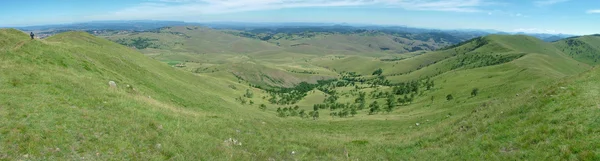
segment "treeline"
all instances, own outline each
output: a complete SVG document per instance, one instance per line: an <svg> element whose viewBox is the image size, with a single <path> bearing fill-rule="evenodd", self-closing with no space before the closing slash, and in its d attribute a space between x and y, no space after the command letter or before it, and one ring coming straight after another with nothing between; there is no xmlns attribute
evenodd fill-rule
<svg viewBox="0 0 600 161"><path fill-rule="evenodd" d="M153 43L152 41L158 41L158 39L154 39L138 37L137 38L129 39L122 38L115 40L115 42L126 46L138 48L137 49L153 48L158 48L158 45Z"/></svg>
<svg viewBox="0 0 600 161"><path fill-rule="evenodd" d="M317 72L304 70L302 71L290 70L286 70L289 72L295 73L306 74L320 74Z"/></svg>
<svg viewBox="0 0 600 161"><path fill-rule="evenodd" d="M319 80L318 79L317 84L310 84L306 82L302 82L295 86L296 87L288 88L278 87L270 89L264 89L269 95L270 93L270 97L268 100L271 104L284 105L286 105L295 104L306 96L308 92L316 88L337 81L334 79L331 80Z"/></svg>

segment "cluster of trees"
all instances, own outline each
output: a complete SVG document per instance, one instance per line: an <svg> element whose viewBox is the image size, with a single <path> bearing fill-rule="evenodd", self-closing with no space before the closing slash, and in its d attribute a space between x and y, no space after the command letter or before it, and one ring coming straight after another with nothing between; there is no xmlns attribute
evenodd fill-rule
<svg viewBox="0 0 600 161"><path fill-rule="evenodd" d="M385 104L381 105L380 105L378 101L376 101L372 102L369 106L369 115L377 114L378 113L383 111L389 113L393 111L397 106L398 101L399 102L402 104L406 103L405 102L403 98L396 99L395 96L396 95L391 94L389 95L388 95L386 99ZM410 99L411 103L414 96L414 94Z"/></svg>
<svg viewBox="0 0 600 161"><path fill-rule="evenodd" d="M380 61L398 61L406 59L407 58L384 58L380 59Z"/></svg>
<svg viewBox="0 0 600 161"><path fill-rule="evenodd" d="M250 105L254 105L254 102L252 100L245 98L247 97L240 97L242 96L236 98L237 101L240 101L241 104L244 105L248 103Z"/></svg>
<svg viewBox="0 0 600 161"><path fill-rule="evenodd" d="M138 48L136 49L144 49L149 47L154 48L158 48L158 45L157 45L151 42L154 41L158 41L158 39L154 39L138 37L137 38L129 39L121 38L116 40L115 42L126 46Z"/></svg>
<svg viewBox="0 0 600 161"><path fill-rule="evenodd" d="M308 92L318 87L325 86L337 80L334 79L332 80L321 80L317 81L317 84L310 84L306 82L302 82L297 85L297 86L290 88L282 88L264 89L270 94L270 98L268 100L271 104L286 105L295 104L306 96Z"/></svg>
<svg viewBox="0 0 600 161"><path fill-rule="evenodd" d="M303 109L299 109L299 106L295 105L297 106L291 107L287 107L281 108L280 106L277 110L277 116L280 117L293 117L308 118L311 116Z"/></svg>
<svg viewBox="0 0 600 161"><path fill-rule="evenodd" d="M429 78L426 78L424 82L421 80L414 81L404 82L394 85L394 86L392 89L393 93L397 95L402 95L414 93L418 93L421 86L423 86L427 89L425 90L429 90L435 86L434 81Z"/></svg>
<svg viewBox="0 0 600 161"><path fill-rule="evenodd" d="M289 70L288 71L293 73L308 74L320 74L318 72L303 70L304 71Z"/></svg>
<svg viewBox="0 0 600 161"><path fill-rule="evenodd" d="M332 112L331 111L330 116L334 117L338 116L336 117L344 118L350 116L354 117L358 113L356 108L345 108L340 111L338 112Z"/></svg>
<svg viewBox="0 0 600 161"><path fill-rule="evenodd" d="M355 104L345 103L347 104L337 103L326 103L322 104L317 104L313 105L313 111L316 111L324 109L329 109L332 111L329 115L333 117L337 116L342 118L355 115L358 114L358 110L362 110L362 108L361 108ZM338 113L334 111L339 110Z"/></svg>

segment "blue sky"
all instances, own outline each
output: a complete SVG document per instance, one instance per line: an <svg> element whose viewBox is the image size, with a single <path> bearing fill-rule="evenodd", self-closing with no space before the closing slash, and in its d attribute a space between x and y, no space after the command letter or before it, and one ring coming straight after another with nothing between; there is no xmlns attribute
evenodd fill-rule
<svg viewBox="0 0 600 161"><path fill-rule="evenodd" d="M106 20L178 20L192 22L230 21L253 22L321 22L402 25L417 27L445 29L492 29L511 32L521 32L583 34L600 33L600 1L596 0L29 0L25 1L17 0L1 0L0 5L0 25L5 27L67 23Z"/></svg>

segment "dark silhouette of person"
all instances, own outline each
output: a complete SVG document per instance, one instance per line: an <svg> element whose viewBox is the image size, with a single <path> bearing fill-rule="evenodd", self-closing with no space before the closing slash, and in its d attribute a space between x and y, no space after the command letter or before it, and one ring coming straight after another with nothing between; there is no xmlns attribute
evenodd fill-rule
<svg viewBox="0 0 600 161"><path fill-rule="evenodd" d="M34 39L34 33L32 32L30 33L31 39Z"/></svg>

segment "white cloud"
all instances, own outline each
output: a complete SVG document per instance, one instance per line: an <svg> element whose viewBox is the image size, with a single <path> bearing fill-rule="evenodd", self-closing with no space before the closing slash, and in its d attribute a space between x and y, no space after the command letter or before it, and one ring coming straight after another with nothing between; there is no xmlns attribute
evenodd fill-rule
<svg viewBox="0 0 600 161"><path fill-rule="evenodd" d="M591 14L600 14L600 9L595 9L597 10L590 10L586 11L586 13Z"/></svg>
<svg viewBox="0 0 600 161"><path fill-rule="evenodd" d="M554 34L559 33L555 30L547 29L531 28L520 28L518 29L514 29L513 32L517 32L532 33L543 33Z"/></svg>
<svg viewBox="0 0 600 161"><path fill-rule="evenodd" d="M87 17L91 19L113 19L117 18L126 19L161 18L217 14L263 10L268 10L288 8L317 7L348 7L373 6L373 5L397 8L409 10L435 11L452 12L482 12L480 7L495 4L487 0L150 0L133 7L127 8L107 14Z"/></svg>
<svg viewBox="0 0 600 161"><path fill-rule="evenodd" d="M571 0L537 0L533 2L535 3L533 4L540 6L554 5L554 4L566 2Z"/></svg>

